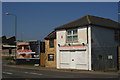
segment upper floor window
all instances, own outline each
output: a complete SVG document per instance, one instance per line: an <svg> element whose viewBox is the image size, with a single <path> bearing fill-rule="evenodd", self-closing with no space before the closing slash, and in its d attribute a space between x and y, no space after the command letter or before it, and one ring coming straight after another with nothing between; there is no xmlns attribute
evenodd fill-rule
<svg viewBox="0 0 120 80"><path fill-rule="evenodd" d="M78 40L78 33L77 29L73 29L75 30L68 30L67 33L67 42L77 42Z"/></svg>
<svg viewBox="0 0 120 80"><path fill-rule="evenodd" d="M49 42L49 48L54 48L54 39L50 39Z"/></svg>

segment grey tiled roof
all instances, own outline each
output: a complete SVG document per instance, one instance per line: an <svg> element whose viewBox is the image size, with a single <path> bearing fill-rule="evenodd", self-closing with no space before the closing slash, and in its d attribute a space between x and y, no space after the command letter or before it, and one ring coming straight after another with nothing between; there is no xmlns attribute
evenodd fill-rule
<svg viewBox="0 0 120 80"><path fill-rule="evenodd" d="M100 17L88 15L84 16L83 17L71 22L60 26L56 28L55 29L55 30L66 29L80 27L88 25L96 25L97 26L109 28L120 29L120 23L117 22L110 19Z"/></svg>
<svg viewBox="0 0 120 80"><path fill-rule="evenodd" d="M53 31L44 38L45 40L50 39L56 39L56 33L57 32Z"/></svg>

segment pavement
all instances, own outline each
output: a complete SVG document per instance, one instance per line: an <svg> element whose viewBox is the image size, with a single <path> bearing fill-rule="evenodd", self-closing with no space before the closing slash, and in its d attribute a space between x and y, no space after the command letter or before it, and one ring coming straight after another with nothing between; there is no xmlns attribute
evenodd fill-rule
<svg viewBox="0 0 120 80"><path fill-rule="evenodd" d="M12 65L4 64L3 69L5 65L5 67L17 68L28 69L40 70L51 71L67 72L76 73L81 73L94 74L102 74L106 75L104 74L109 75L120 75L120 71L119 71L114 72L116 71L112 72L108 71L110 72L100 71L94 71L80 70L66 69L59 69L47 67L36 66L32 65Z"/></svg>

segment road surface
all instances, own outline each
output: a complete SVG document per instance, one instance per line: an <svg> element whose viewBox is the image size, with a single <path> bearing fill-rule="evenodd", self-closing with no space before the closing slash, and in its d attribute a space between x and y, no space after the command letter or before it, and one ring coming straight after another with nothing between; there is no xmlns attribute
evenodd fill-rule
<svg viewBox="0 0 120 80"><path fill-rule="evenodd" d="M78 73L70 72L56 71L43 70L31 69L19 68L13 67L3 66L2 75L3 78L118 78L118 75L116 74L98 74L84 73Z"/></svg>

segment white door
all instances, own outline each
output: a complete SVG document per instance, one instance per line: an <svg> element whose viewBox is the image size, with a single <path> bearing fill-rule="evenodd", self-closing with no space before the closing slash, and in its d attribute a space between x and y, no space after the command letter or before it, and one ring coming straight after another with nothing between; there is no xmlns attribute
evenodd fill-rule
<svg viewBox="0 0 120 80"><path fill-rule="evenodd" d="M79 51L74 50L70 51L61 51L60 54L60 68L72 69L76 69L87 70L88 68L88 64L87 53L84 51Z"/></svg>
<svg viewBox="0 0 120 80"><path fill-rule="evenodd" d="M59 54L60 58L59 57L60 60L60 68L69 69L70 67L70 52L68 51L60 51L60 56Z"/></svg>
<svg viewBox="0 0 120 80"><path fill-rule="evenodd" d="M70 66L71 69L75 69L76 67L76 57L75 52L77 51L70 51L71 56L70 61L71 65Z"/></svg>
<svg viewBox="0 0 120 80"><path fill-rule="evenodd" d="M75 60L76 64L75 69L87 70L88 68L88 62L87 53L84 51L76 51L74 55L75 55Z"/></svg>

